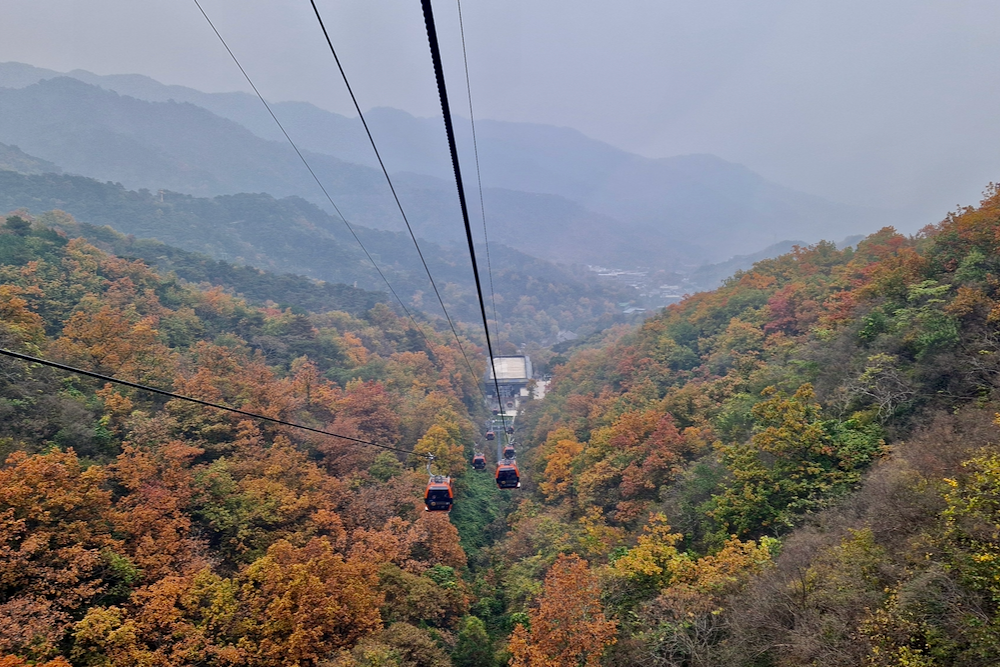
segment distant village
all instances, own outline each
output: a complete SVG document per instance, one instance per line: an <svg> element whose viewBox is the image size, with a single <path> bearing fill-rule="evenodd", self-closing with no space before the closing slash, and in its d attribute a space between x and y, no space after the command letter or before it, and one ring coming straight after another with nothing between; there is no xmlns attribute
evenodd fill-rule
<svg viewBox="0 0 1000 667"><path fill-rule="evenodd" d="M699 290L688 277L677 273L658 270L610 268L596 265L588 265L588 269L597 275L598 279L634 289L637 297L631 301L618 303L622 313L628 315L645 313L681 301L685 295Z"/></svg>

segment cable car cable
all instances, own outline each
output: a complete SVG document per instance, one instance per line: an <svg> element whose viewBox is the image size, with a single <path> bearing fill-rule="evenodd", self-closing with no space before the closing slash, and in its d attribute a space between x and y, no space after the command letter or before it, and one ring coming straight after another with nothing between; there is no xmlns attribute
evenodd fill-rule
<svg viewBox="0 0 1000 667"><path fill-rule="evenodd" d="M396 292L374 258L361 240L350 223L341 211L300 150L287 132L238 59L207 14L198 0L193 0L196 5L239 69L284 136L330 203L334 210L338 214L353 237L357 242L384 282L389 290L411 322L430 348L430 342L403 301Z"/></svg>
<svg viewBox="0 0 1000 667"><path fill-rule="evenodd" d="M467 49L461 0L457 0L457 9L461 40L466 87L469 105L471 133L473 145L480 210L483 225L484 241L491 302L495 325L496 325L498 332L501 326L497 309L488 232L487 218L485 208L476 126ZM509 429L504 423L505 440L511 445ZM503 409L500 397L498 392L498 405L502 413Z"/></svg>
<svg viewBox="0 0 1000 667"><path fill-rule="evenodd" d="M490 360L490 369L497 394L498 402L502 400L496 375L495 359L490 338L487 314L479 272L474 243L457 150L454 130L435 25L432 8L430 0L421 0L423 12L445 127L465 230L480 308L483 321ZM506 421L501 403L500 415L506 439Z"/></svg>
<svg viewBox="0 0 1000 667"><path fill-rule="evenodd" d="M484 241L492 307L495 323L499 330L500 326L496 302L487 227L487 220L484 201L477 136L471 87L471 81L469 69L462 11L461 0L457 0L457 4L467 91L469 103L470 121L473 144L480 208L483 223Z"/></svg>
<svg viewBox="0 0 1000 667"><path fill-rule="evenodd" d="M417 456L430 457L430 454L419 454L411 450L407 450L330 432L320 429L263 415L256 413L179 394L155 387L114 377L49 360L0 348L1 355L81 375L188 402L280 425L338 438L359 444Z"/></svg>
<svg viewBox="0 0 1000 667"><path fill-rule="evenodd" d="M311 4L320 27L356 110L358 114L388 185L435 294L454 335L460 350L474 378L477 376L463 346L453 321L445 305L442 297L423 254L377 146L372 134L329 35L317 6L314 0L310 0Z"/></svg>
<svg viewBox="0 0 1000 667"><path fill-rule="evenodd" d="M272 109L255 84L250 76L211 19L199 1L200 0L193 0L196 6L245 78L252 89L297 155L337 214L341 217L341 219L361 248L386 285L392 295L396 300L416 330L421 336L427 344L429 351L432 347L430 342L423 330L416 321L413 315L396 292L380 267L366 247L348 220L343 214L301 151L290 136ZM442 307L448 320L457 342L472 376L474 379L478 375L473 368L458 337L455 327L442 302ZM478 382L475 383L481 394L485 395L482 388ZM152 388L145 388L156 393L162 393L162 390L156 390ZM388 448L405 453L413 453L406 450ZM221 409L229 409L224 406L211 406ZM75 373L77 369L71 369L67 366L66 370L70 370ZM431 281L437 293L437 287L435 286L431 277ZM430 277L429 270L424 262L425 269L428 269L428 276ZM371 444L375 446L380 446L373 443L361 443L364 444ZM334 434L327 434L339 437L345 437ZM441 300L440 293L438 295L439 303ZM108 379L108 381L116 381L113 379ZM37 363L45 363L43 360ZM261 418L270 419L265 417L260 416ZM417 248L419 254L419 245ZM300 427L309 429L309 427ZM185 397L177 396L184 399ZM423 260L422 253L421 260ZM379 159L381 163L381 157Z"/></svg>

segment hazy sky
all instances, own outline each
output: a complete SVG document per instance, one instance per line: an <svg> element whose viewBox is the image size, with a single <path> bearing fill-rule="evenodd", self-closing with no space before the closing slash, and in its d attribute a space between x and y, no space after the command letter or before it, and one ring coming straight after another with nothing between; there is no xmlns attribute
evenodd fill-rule
<svg viewBox="0 0 1000 667"><path fill-rule="evenodd" d="M743 164L780 183L845 202L915 210L934 219L957 204L974 203L986 183L1000 178L1000 3L986 0L622 0L465 0L463 7L478 117L570 126L596 138L654 158L703 151ZM0 61L14 60L62 71L79 68L102 74L135 73L208 91L243 90L246 86L191 0L3 0L0 4ZM425 117L439 113L418 0L318 0L363 106L394 106ZM204 0L203 5L270 100L307 100L343 114L350 109L306 0ZM435 2L454 106L464 109L455 0Z"/></svg>

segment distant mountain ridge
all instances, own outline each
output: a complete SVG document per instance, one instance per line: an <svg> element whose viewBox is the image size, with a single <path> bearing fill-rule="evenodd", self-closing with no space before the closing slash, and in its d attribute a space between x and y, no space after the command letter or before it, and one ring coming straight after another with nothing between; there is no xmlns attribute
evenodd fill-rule
<svg viewBox="0 0 1000 667"><path fill-rule="evenodd" d="M522 251L557 261L662 267L693 266L761 248L781 238L840 238L872 226L883 214L836 204L771 183L748 169L708 155L689 155L655 160L633 155L570 129L534 124L479 120L477 125L488 215L497 232ZM104 96L50 80L36 89L36 83L62 74L17 63L0 63L0 99L20 101L33 123L19 129L8 122L0 141L15 144L70 171L122 182L129 187L167 188L202 196L264 190L279 197L294 194L328 207L286 145L262 143L284 139L257 99L245 93L205 93L181 86L167 86L141 75L102 76L76 69L65 76L127 97ZM328 183L351 219L386 230L400 228L379 175L370 171L374 158L357 120L299 102L277 102L272 107ZM422 236L445 243L461 239L440 119L417 118L399 110L376 108L366 114L388 165L407 194L404 201ZM61 135L59 142L100 147L116 165L87 161L101 155L95 150L56 156L54 136L44 140L39 105L61 103L77 111L46 128L74 126L73 136ZM472 154L467 123L457 124L464 155ZM123 137L101 120L105 118L132 123ZM88 119L81 118L81 96L100 109ZM154 103L143 107L144 123L135 121L136 103L128 98ZM127 153L144 166L140 170L125 159ZM185 145L198 136L200 151Z"/></svg>
<svg viewBox="0 0 1000 667"><path fill-rule="evenodd" d="M130 191L123 186L74 175L26 175L0 169L0 213L23 209L35 216L57 208L96 228L106 225L120 233L148 239L219 260L281 274L290 273L330 283L340 283L375 292L388 291L383 281L341 221L299 197L277 199L267 194L242 194L203 198L167 191ZM532 257L497 242L490 246L500 320L504 325L502 338L518 346L554 338L558 330L591 330L613 324L620 309L615 304L629 298L622 289L600 285L587 273ZM409 238L403 234L354 225L354 229L404 302L435 317L441 313ZM480 318L468 256L427 241L421 248L453 317L479 328ZM230 273L192 258L159 251L148 242L122 244L111 235L110 250L147 259L150 263L170 269L178 262L216 283L235 280ZM315 301L295 278L278 276L272 281ZM240 270L242 285L247 284L246 271ZM101 240L85 227L88 238ZM358 296L361 303L370 297L370 293Z"/></svg>
<svg viewBox="0 0 1000 667"><path fill-rule="evenodd" d="M26 152L60 165L65 171L120 183L131 189L165 189L204 197L247 192L266 192L276 197L299 196L329 209L329 205L289 145L261 139L234 122L189 103L150 103L104 90L65 76L20 89L0 88L0 142L18 145ZM547 259L570 263L597 262L609 252L631 257L633 261L652 261L668 256L681 257L665 238L653 236L558 196L490 189L486 193L495 238L519 250ZM331 156L305 152L314 171L350 221L394 232L402 227L383 177L372 168L345 162ZM441 244L462 241L462 227L453 185L433 177L402 173L394 181L418 235Z"/></svg>

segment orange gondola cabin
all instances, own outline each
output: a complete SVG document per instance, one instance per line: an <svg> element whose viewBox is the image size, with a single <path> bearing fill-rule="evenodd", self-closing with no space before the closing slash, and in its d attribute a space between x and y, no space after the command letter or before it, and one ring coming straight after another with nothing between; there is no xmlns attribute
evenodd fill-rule
<svg viewBox="0 0 1000 667"><path fill-rule="evenodd" d="M454 497L450 477L445 476L433 475L429 479L425 494L425 511L451 511Z"/></svg>
<svg viewBox="0 0 1000 667"><path fill-rule="evenodd" d="M503 489L520 488L519 472L515 461L511 459L504 459L498 462L495 476L496 482L499 488Z"/></svg>
<svg viewBox="0 0 1000 667"><path fill-rule="evenodd" d="M503 455L503 459L514 459L516 456L516 452L513 444L508 444L504 446Z"/></svg>
<svg viewBox="0 0 1000 667"><path fill-rule="evenodd" d="M495 439L495 433L492 431L487 431L485 435L486 440L491 441Z"/></svg>
<svg viewBox="0 0 1000 667"><path fill-rule="evenodd" d="M484 470L486 467L486 459L484 454L480 452L476 452L472 459L472 465L473 469L478 470Z"/></svg>

